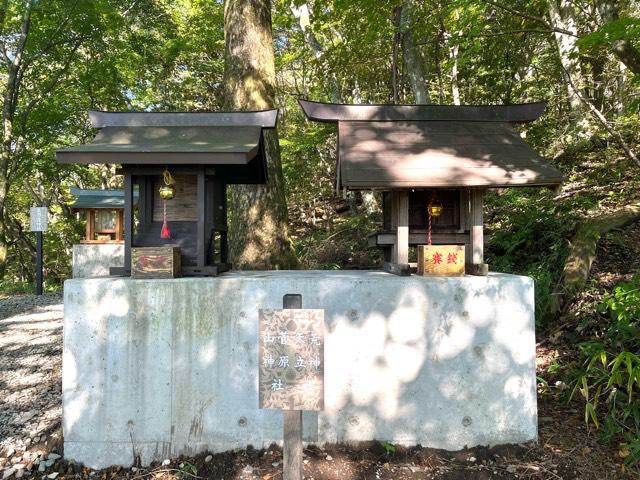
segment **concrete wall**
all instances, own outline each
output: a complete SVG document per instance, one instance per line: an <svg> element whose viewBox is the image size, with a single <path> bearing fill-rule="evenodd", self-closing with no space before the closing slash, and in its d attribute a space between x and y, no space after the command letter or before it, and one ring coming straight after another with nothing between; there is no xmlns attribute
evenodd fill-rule
<svg viewBox="0 0 640 480"><path fill-rule="evenodd" d="M73 259L72 272L73 278L91 278L108 276L110 267L124 267L124 244L77 244L73 246Z"/></svg>
<svg viewBox="0 0 640 480"><path fill-rule="evenodd" d="M380 272L281 271L232 273L215 278L188 278L168 280L90 279L66 281L64 295L63 425L65 456L93 467L132 463L134 450L144 462L204 450L221 451L251 444L258 448L282 439L282 413L257 409L257 316L259 308L280 308L284 293L302 293L304 308L324 308L326 325L325 363L325 410L319 414L305 413L306 438L321 443L376 439L448 449L536 440L537 432L533 282L530 278L499 274L453 278L399 277Z"/></svg>

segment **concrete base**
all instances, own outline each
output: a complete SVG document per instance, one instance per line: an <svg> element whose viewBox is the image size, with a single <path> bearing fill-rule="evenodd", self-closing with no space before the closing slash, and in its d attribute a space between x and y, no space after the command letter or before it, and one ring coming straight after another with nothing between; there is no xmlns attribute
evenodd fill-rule
<svg viewBox="0 0 640 480"><path fill-rule="evenodd" d="M490 273L488 277L400 277L380 272L344 271L281 271L230 273L214 278L187 278L167 280L136 280L117 278L70 280L65 283L64 299L63 422L65 456L95 468L116 464L130 465L138 455L144 464L179 454L192 454L203 450L222 451L251 444L257 448L282 440L282 412L257 409L257 338L258 308L280 308L285 293L302 293L304 308L324 308L326 321L325 368L325 410L319 414L305 413L305 438L316 443L380 440L455 450L469 446L523 442L537 439L533 280L526 277Z"/></svg>
<svg viewBox="0 0 640 480"><path fill-rule="evenodd" d="M73 245L73 257L72 272L73 278L92 278L109 276L109 267L124 267L124 244L112 244L79 244Z"/></svg>

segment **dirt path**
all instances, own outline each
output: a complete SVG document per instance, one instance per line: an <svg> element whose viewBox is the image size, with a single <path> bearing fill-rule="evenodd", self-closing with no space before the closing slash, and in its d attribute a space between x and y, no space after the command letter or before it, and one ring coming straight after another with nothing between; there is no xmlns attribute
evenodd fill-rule
<svg viewBox="0 0 640 480"><path fill-rule="evenodd" d="M60 427L61 405L62 306L60 294L39 297L25 296L0 300L0 480L31 478L42 480L93 478L103 480L122 478L163 478L185 480L197 478L274 480L282 478L282 453L278 447L260 451L249 448L215 455L201 454L194 457L166 460L166 465L159 465L146 469L116 467L98 472L94 472L58 457L62 452ZM548 395L539 399L540 439L539 445L531 444L489 448L480 447L457 452L448 452L418 447L408 449L382 445L377 442L348 447L343 445L305 448L305 478L318 480L411 479L466 480L495 479L614 480L639 477L622 471L615 451L602 447L584 427L582 413L578 407L572 408L563 401L550 399ZM544 370L555 358L554 350L541 345L538 352L539 370Z"/></svg>
<svg viewBox="0 0 640 480"><path fill-rule="evenodd" d="M62 329L63 308L61 294L49 294L42 296L19 296L0 300L0 467L7 467L9 453L16 452L11 456L18 466L26 466L37 457L35 452L49 452L60 443L61 397ZM25 450L35 453L25 455Z"/></svg>

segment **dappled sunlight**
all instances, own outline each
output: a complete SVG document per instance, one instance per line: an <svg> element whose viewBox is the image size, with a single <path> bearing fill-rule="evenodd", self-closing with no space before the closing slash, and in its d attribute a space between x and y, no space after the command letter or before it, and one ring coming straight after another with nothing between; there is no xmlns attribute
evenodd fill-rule
<svg viewBox="0 0 640 480"><path fill-rule="evenodd" d="M441 319L432 335L431 343L432 353L431 358L434 363L439 363L454 358L469 347L474 337L475 329L470 325L457 319L453 318L447 314L442 314Z"/></svg>
<svg viewBox="0 0 640 480"><path fill-rule="evenodd" d="M504 394L514 399L524 401L524 407L528 409L535 408L536 403L535 400L536 399L535 395L533 396L534 402L527 401L531 396L532 389L535 393L536 384L535 379L530 378L530 376L518 375L511 375L506 379L504 387Z"/></svg>
<svg viewBox="0 0 640 480"><path fill-rule="evenodd" d="M304 308L325 308L325 409L316 416L305 414L305 438L319 443L380 439L405 444L419 443L438 448L453 448L490 443L514 443L536 439L535 369L530 359L535 346L533 334L532 283L509 275L452 278L398 277L378 272L263 271L230 273L214 278L159 280L99 279L66 282L68 314L65 320L65 452L96 465L107 460L98 452L88 454L87 442L105 439L125 464L135 449L145 462L165 456L206 450L219 451L251 444L258 448L282 440L282 414L275 410L258 410L258 363L257 330L259 308L281 308L284 293L302 293Z"/></svg>
<svg viewBox="0 0 640 480"><path fill-rule="evenodd" d="M63 407L64 411L63 416L63 427L65 433L71 435L77 422L86 420L87 416L92 414L91 409L91 404L95 408L96 404L92 402L89 393L85 391L79 391L78 386L78 375L77 366L73 354L65 352L63 358L63 388L62 392L65 400Z"/></svg>

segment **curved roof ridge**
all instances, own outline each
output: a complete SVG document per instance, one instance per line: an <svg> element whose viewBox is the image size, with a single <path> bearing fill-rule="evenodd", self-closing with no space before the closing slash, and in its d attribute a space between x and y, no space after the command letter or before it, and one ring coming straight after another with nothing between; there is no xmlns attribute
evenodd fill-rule
<svg viewBox="0 0 640 480"><path fill-rule="evenodd" d="M93 128L116 127L191 127L205 126L207 127L224 126L228 127L257 126L264 128L275 128L277 123L278 109L269 109L271 110L253 111L213 112L142 112L138 111L122 112L114 112L90 110L89 115Z"/></svg>
<svg viewBox="0 0 640 480"><path fill-rule="evenodd" d="M369 104L341 104L325 103L306 100L299 98L299 104L309 119L324 122L351 121L462 121L524 123L533 121L541 115L546 107L546 102L537 102L521 104L497 105L391 105Z"/></svg>

